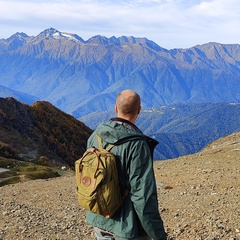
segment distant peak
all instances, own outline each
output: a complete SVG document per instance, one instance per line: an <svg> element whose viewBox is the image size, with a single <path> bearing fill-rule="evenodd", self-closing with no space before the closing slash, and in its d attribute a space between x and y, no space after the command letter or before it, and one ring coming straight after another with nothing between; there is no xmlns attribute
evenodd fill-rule
<svg viewBox="0 0 240 240"><path fill-rule="evenodd" d="M109 38L105 37L106 36L97 35L92 37L86 42L90 43L103 44L116 43L120 44L125 43L129 43L133 44L138 42L139 39L137 38L135 38L131 36L130 37L122 36L117 38L114 36L113 36Z"/></svg>
<svg viewBox="0 0 240 240"><path fill-rule="evenodd" d="M28 38L29 36L26 34L22 32L20 32L22 33L18 32L16 33L9 38L7 39L10 40L16 39L23 40L24 40Z"/></svg>
<svg viewBox="0 0 240 240"><path fill-rule="evenodd" d="M47 37L53 37L53 35L59 32L59 31L53 28L49 28L45 30L38 35L38 36Z"/></svg>
<svg viewBox="0 0 240 240"><path fill-rule="evenodd" d="M22 32L20 33L18 32L16 33L7 39L5 41L6 46L5 44L7 50L15 50L22 46L27 42L30 37L26 34Z"/></svg>
<svg viewBox="0 0 240 240"><path fill-rule="evenodd" d="M109 39L106 37L99 35L98 35L91 37L87 42L87 43L96 44L100 44L104 45L109 43Z"/></svg>
<svg viewBox="0 0 240 240"><path fill-rule="evenodd" d="M40 33L37 37L44 38L60 39L71 40L77 42L84 42L84 40L80 37L78 35L64 32L61 32L53 28L49 28Z"/></svg>
<svg viewBox="0 0 240 240"><path fill-rule="evenodd" d="M17 32L17 33L13 35L23 38L27 38L28 36L28 35L22 32L20 33L21 32Z"/></svg>
<svg viewBox="0 0 240 240"><path fill-rule="evenodd" d="M119 44L145 44L149 47L157 51L163 50L162 48L152 41L147 39L148 38L137 38L132 36L126 37L128 36L122 36L117 38L114 36L108 38L104 36L98 35L96 35L87 40L87 43L96 44L106 45L110 43Z"/></svg>

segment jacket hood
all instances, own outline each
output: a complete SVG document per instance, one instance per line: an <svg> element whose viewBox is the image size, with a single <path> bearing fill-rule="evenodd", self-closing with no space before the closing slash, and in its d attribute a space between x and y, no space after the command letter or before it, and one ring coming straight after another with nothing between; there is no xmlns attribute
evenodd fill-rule
<svg viewBox="0 0 240 240"><path fill-rule="evenodd" d="M118 145L127 141L133 141L142 139L147 141L151 150L153 150L158 143L156 140L149 137L145 135L134 125L135 127L133 128L130 123L130 125L125 122L127 121L122 121L118 119L114 119L116 120L111 120L107 122L103 123L102 123L97 127L96 132L103 140L104 141L110 144Z"/></svg>
<svg viewBox="0 0 240 240"><path fill-rule="evenodd" d="M143 134L135 131L131 129L126 127L122 127L122 126L123 125L118 123L120 122L111 121L107 122L100 124L96 130L96 133L106 142L112 144L116 144L123 141L124 139L135 138L142 138L143 136Z"/></svg>

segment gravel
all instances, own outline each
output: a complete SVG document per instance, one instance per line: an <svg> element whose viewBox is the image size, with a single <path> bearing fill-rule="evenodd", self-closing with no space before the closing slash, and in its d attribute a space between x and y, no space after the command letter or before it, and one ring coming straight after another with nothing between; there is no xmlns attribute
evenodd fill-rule
<svg viewBox="0 0 240 240"><path fill-rule="evenodd" d="M74 190L75 178L70 176L69 176L46 180L36 180L2 187L0 200L1 206L0 235L0 239L8 240L19 239L37 239L41 240L54 239L92 239L92 231L91 227L87 225L84 218L85 212L78 205Z"/></svg>
<svg viewBox="0 0 240 240"><path fill-rule="evenodd" d="M170 239L215 240L219 239L228 240L240 240L240 145L239 141L229 148L226 147L222 148L212 145L207 149L197 154L166 161L158 161L154 163L157 184L158 188L159 208L167 231ZM92 232L92 228L85 221L85 211L79 207L75 192L75 180L74 173L71 171L68 175L53 179L28 181L18 184L5 186L0 188L1 195L0 196L1 213L0 222L0 240L24 240L28 239L35 240L85 240L94 239Z"/></svg>

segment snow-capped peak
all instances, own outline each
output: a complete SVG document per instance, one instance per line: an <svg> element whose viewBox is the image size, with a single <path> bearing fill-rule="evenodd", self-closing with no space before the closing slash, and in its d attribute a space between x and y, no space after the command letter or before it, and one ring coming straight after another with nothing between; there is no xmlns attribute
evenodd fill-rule
<svg viewBox="0 0 240 240"><path fill-rule="evenodd" d="M48 38L61 39L69 40L77 42L84 42L84 40L78 36L79 35L69 33L61 32L53 28L48 28L50 29L47 29L38 35L40 37Z"/></svg>

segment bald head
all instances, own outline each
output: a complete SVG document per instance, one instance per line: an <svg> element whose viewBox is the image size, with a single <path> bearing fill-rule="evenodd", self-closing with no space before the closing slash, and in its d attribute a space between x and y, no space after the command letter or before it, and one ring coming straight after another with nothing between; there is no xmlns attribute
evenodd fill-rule
<svg viewBox="0 0 240 240"><path fill-rule="evenodd" d="M121 117L126 119L134 123L141 109L141 103L140 96L135 92L129 89L126 90L122 91L117 97L116 102L115 109L118 115L118 117Z"/></svg>

